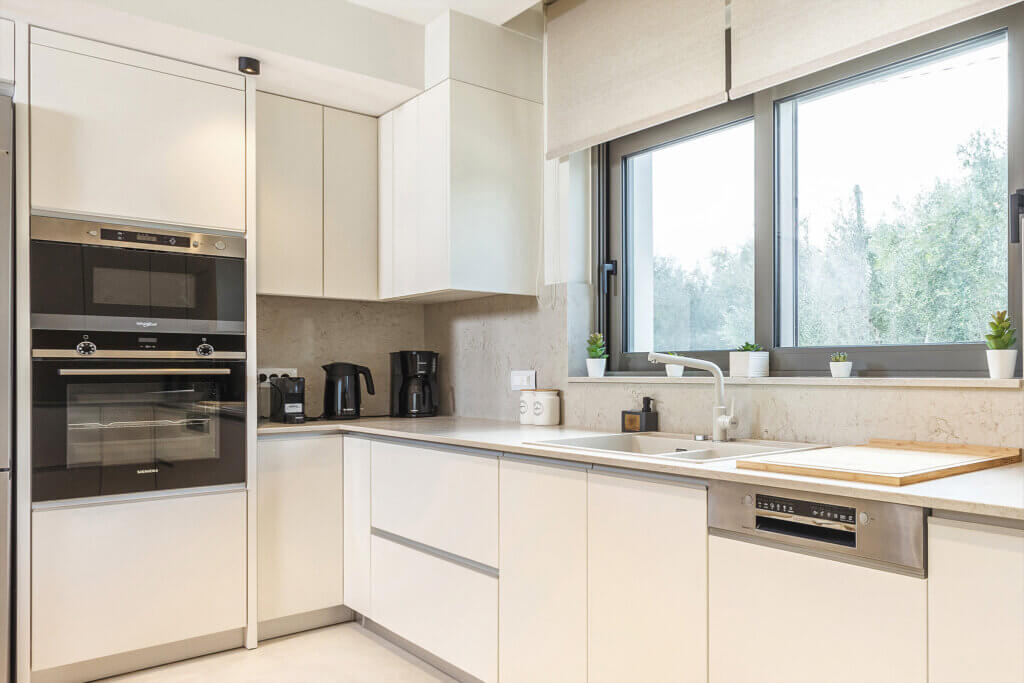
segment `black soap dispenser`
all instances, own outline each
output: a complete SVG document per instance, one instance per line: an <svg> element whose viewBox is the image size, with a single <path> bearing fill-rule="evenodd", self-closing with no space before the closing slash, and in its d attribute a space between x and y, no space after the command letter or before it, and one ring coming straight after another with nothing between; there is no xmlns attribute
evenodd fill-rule
<svg viewBox="0 0 1024 683"><path fill-rule="evenodd" d="M628 410L622 411L622 432L637 432L658 431L658 413L652 409L653 399L649 397L643 397L643 406L641 410Z"/></svg>

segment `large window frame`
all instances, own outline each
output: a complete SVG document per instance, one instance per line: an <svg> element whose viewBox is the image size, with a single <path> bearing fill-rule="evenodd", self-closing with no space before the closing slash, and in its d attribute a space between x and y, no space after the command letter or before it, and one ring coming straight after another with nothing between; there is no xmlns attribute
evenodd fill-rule
<svg viewBox="0 0 1024 683"><path fill-rule="evenodd" d="M986 376L985 344L980 343L874 346L780 347L779 220L776 204L779 157L775 104L809 91L863 78L875 71L1005 30L1007 38L1008 62L1007 199L1016 188L1024 187L1024 6L1013 6L984 16L718 106L620 138L595 148L594 191L596 230L595 268L596 320L608 343L610 371L630 374L661 372L646 360L647 353L626 353L629 327L629 259L626 226L626 159L632 155L751 118L754 122L755 211L755 320L753 341L771 351L771 369L775 376L826 375L828 351L845 350L855 360L859 376ZM1007 290L1009 311L1022 331L1021 244L1007 241ZM674 350L705 359L728 369L728 351ZM1018 356L1016 375L1021 375L1021 360ZM615 262L614 276L605 264Z"/></svg>

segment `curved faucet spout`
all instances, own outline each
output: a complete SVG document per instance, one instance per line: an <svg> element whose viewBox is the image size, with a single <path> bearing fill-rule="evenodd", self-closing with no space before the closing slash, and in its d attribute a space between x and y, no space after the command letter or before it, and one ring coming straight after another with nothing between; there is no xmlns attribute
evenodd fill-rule
<svg viewBox="0 0 1024 683"><path fill-rule="evenodd" d="M715 397L715 405L725 407L724 375L720 367L711 361L683 356L672 355L654 352L650 352L647 359L651 362L659 362L667 364L675 364L702 370L709 372L714 377Z"/></svg>

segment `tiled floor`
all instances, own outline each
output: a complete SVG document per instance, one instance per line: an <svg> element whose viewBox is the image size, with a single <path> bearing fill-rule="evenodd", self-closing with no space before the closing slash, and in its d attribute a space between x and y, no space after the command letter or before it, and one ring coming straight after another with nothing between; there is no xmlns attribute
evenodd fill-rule
<svg viewBox="0 0 1024 683"><path fill-rule="evenodd" d="M301 682L378 683L384 681L397 683L448 682L453 680L441 672L354 623L345 623L263 642L254 650L238 649L197 658L121 676L106 680L128 683L207 682Z"/></svg>

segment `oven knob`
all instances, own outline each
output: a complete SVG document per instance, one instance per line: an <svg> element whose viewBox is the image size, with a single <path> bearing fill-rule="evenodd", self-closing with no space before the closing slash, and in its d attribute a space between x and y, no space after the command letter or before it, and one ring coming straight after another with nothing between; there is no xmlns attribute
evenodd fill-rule
<svg viewBox="0 0 1024 683"><path fill-rule="evenodd" d="M222 240L218 240L214 243L214 247L219 250L222 250L226 248L227 244Z"/></svg>
<svg viewBox="0 0 1024 683"><path fill-rule="evenodd" d="M749 506L753 504L753 497L748 494L744 496L743 500L743 504L747 506Z"/></svg>
<svg viewBox="0 0 1024 683"><path fill-rule="evenodd" d="M76 345L76 350L79 355L91 355L95 353L97 349L96 345L90 341L82 341Z"/></svg>
<svg viewBox="0 0 1024 683"><path fill-rule="evenodd" d="M864 512L861 512L858 517L859 522L864 525L868 524L870 520L868 513Z"/></svg>
<svg viewBox="0 0 1024 683"><path fill-rule="evenodd" d="M214 351L214 347L207 343L203 343L197 347L196 351L199 356L208 357L213 355Z"/></svg>

